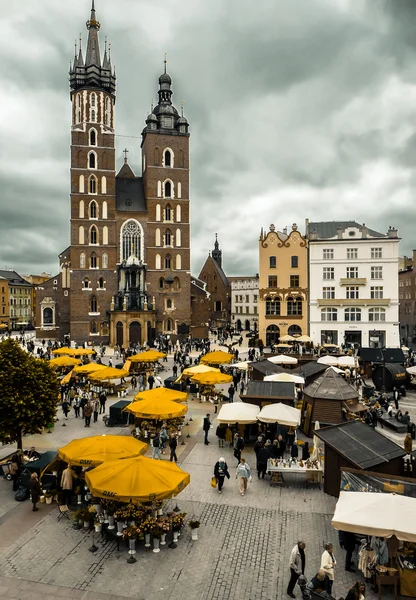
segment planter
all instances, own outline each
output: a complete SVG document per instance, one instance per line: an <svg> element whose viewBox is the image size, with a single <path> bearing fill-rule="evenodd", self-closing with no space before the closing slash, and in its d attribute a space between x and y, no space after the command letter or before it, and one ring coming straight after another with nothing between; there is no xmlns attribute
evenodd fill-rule
<svg viewBox="0 0 416 600"><path fill-rule="evenodd" d="M102 530L102 524L100 523L96 523L95 526L95 531L96 533L100 533Z"/></svg>
<svg viewBox="0 0 416 600"><path fill-rule="evenodd" d="M154 511L153 512L153 517L156 519L158 515L158 511L156 510Z"/></svg>
<svg viewBox="0 0 416 600"><path fill-rule="evenodd" d="M82 496L83 495L79 494L77 496L77 504L80 505L82 504Z"/></svg>
<svg viewBox="0 0 416 600"><path fill-rule="evenodd" d="M166 535L168 534L165 533L161 534L160 546L161 545L166 545Z"/></svg>
<svg viewBox="0 0 416 600"><path fill-rule="evenodd" d="M53 498L54 497L45 497L46 504L50 504L48 505L52 504Z"/></svg>
<svg viewBox="0 0 416 600"><path fill-rule="evenodd" d="M163 510L161 507L159 510L158 508L157 514L158 516L162 516L163 514Z"/></svg>
<svg viewBox="0 0 416 600"><path fill-rule="evenodd" d="M45 503L45 498L44 496L40 496L40 503Z"/></svg>
<svg viewBox="0 0 416 600"><path fill-rule="evenodd" d="M99 504L95 504L94 507L96 511L97 516L98 515L101 514L102 510L101 509L101 505Z"/></svg>
<svg viewBox="0 0 416 600"><path fill-rule="evenodd" d="M156 553L160 552L160 539L158 538L153 538L153 552Z"/></svg>
<svg viewBox="0 0 416 600"><path fill-rule="evenodd" d="M150 541L150 536L151 538L150 534L145 534L145 547L149 547L151 546Z"/></svg>
<svg viewBox="0 0 416 600"><path fill-rule="evenodd" d="M108 522L109 524L108 529L110 530L115 529L115 523L114 525L115 520L113 515L108 515Z"/></svg>
<svg viewBox="0 0 416 600"><path fill-rule="evenodd" d="M177 543L178 541L178 533L180 532L176 531L173 531L173 543Z"/></svg>
<svg viewBox="0 0 416 600"><path fill-rule="evenodd" d="M196 528L191 530L191 539L194 541L198 540L198 529Z"/></svg>
<svg viewBox="0 0 416 600"><path fill-rule="evenodd" d="M121 536L124 528L124 523L119 521L117 521L117 536Z"/></svg>
<svg viewBox="0 0 416 600"><path fill-rule="evenodd" d="M107 513L108 512L104 511L104 523L108 523L109 522L109 518Z"/></svg>
<svg viewBox="0 0 416 600"><path fill-rule="evenodd" d="M129 539L129 549L128 553L131 555L134 555L136 552L136 548L135 550L136 544L136 539Z"/></svg>
<svg viewBox="0 0 416 600"><path fill-rule="evenodd" d="M89 529L90 525L89 521L85 521L83 522L83 526L85 529Z"/></svg>

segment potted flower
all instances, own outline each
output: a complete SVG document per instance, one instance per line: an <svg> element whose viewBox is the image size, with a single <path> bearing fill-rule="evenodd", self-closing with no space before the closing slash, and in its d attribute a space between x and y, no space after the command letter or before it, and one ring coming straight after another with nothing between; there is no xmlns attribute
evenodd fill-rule
<svg viewBox="0 0 416 600"><path fill-rule="evenodd" d="M163 501L156 501L155 506L156 504L157 514L158 516L162 516L163 512Z"/></svg>
<svg viewBox="0 0 416 600"><path fill-rule="evenodd" d="M160 527L158 522L156 521L151 531L151 535L153 539L153 552L156 553L160 552L160 543L162 531L161 527Z"/></svg>
<svg viewBox="0 0 416 600"><path fill-rule="evenodd" d="M75 490L75 494L77 495L77 504L80 505L82 504L82 490L81 486L77 486Z"/></svg>
<svg viewBox="0 0 416 600"><path fill-rule="evenodd" d="M98 533L100 533L102 530L102 524L100 520L99 519L98 514L95 518L94 523L95 532Z"/></svg>
<svg viewBox="0 0 416 600"><path fill-rule="evenodd" d="M105 512L105 517L104 522L109 522L108 529L111 530L115 528L114 521L114 515L119 505L116 501L110 500L103 500L101 503L102 507Z"/></svg>
<svg viewBox="0 0 416 600"><path fill-rule="evenodd" d="M166 536L169 531L170 531L171 527L169 519L166 517L160 517L158 521L158 525L161 531L160 541L160 545L166 545Z"/></svg>
<svg viewBox="0 0 416 600"><path fill-rule="evenodd" d="M53 500L53 494L50 490L44 492L44 493L46 504L51 504Z"/></svg>
<svg viewBox="0 0 416 600"><path fill-rule="evenodd" d="M141 528L144 534L145 538L145 547L150 547L150 537L155 525L156 521L157 520L150 516L148 516L142 521L141 526Z"/></svg>
<svg viewBox="0 0 416 600"><path fill-rule="evenodd" d="M98 516L102 511L102 508L100 503L100 499L98 498L92 497L91 499L91 503L95 508L95 510Z"/></svg>
<svg viewBox="0 0 416 600"><path fill-rule="evenodd" d="M129 544L129 549L128 553L133 556L136 552L136 540L140 534L140 528L133 526L128 526L123 530L122 535L122 540L128 540Z"/></svg>
<svg viewBox="0 0 416 600"><path fill-rule="evenodd" d="M78 520L79 521L83 522L84 528L89 528L90 526L92 513L90 513L88 509L84 508L81 508L75 512L75 516Z"/></svg>
<svg viewBox="0 0 416 600"><path fill-rule="evenodd" d="M170 515L170 521L173 533L173 543L177 543L179 535L180 535L180 530L183 526L186 513L178 513L176 514L174 513Z"/></svg>
<svg viewBox="0 0 416 600"><path fill-rule="evenodd" d="M198 530L200 526L200 522L196 520L190 520L189 523L189 527L191 528L191 532L192 540L196 541L198 538Z"/></svg>

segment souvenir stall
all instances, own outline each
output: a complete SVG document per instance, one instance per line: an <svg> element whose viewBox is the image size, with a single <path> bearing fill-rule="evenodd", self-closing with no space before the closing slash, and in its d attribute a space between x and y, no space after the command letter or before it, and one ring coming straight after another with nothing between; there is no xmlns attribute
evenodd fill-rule
<svg viewBox="0 0 416 600"><path fill-rule="evenodd" d="M223 393L215 389L215 385L224 384L229 384L233 382L233 377L225 373L209 371L195 374L192 377L192 382L198 386L197 396L200 400L200 402L209 401L217 406L223 399ZM228 396L226 398L228 401Z"/></svg>

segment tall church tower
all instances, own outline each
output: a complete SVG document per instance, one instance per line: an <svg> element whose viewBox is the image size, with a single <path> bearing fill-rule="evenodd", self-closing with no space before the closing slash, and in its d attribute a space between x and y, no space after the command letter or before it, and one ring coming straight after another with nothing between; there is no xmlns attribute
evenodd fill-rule
<svg viewBox="0 0 416 600"><path fill-rule="evenodd" d="M88 340L94 343L109 342L108 312L112 297L116 293L117 285L114 275L117 259L117 248L115 210L115 147L114 114L116 78L112 68L110 54L107 43L101 60L99 41L100 24L97 17L93 0L90 18L87 22L88 38L85 61L80 43L79 51L75 50L74 62L70 69L70 94L72 105L71 150L71 205L70 282L66 282L70 296L70 335L73 340Z"/></svg>
<svg viewBox="0 0 416 600"><path fill-rule="evenodd" d="M155 299L155 308L157 312L156 332L168 334L186 334L190 332L191 317L190 288L190 218L189 185L189 124L182 112L181 117L172 103L172 79L166 71L166 60L164 72L159 78L158 103L146 120L146 125L142 133L142 166L144 190L148 209L147 236L147 290L150 296Z"/></svg>

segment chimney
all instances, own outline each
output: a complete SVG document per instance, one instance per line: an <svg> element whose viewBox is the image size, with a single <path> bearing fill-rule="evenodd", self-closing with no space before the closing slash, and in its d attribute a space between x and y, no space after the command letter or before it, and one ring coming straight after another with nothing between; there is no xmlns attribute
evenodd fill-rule
<svg viewBox="0 0 416 600"><path fill-rule="evenodd" d="M368 237L368 229L365 225L365 223L364 222L361 228L362 237L364 238Z"/></svg>
<svg viewBox="0 0 416 600"><path fill-rule="evenodd" d="M338 227L337 230L337 235L338 239L342 239L343 235L343 233L344 229L342 227Z"/></svg>
<svg viewBox="0 0 416 600"><path fill-rule="evenodd" d="M309 235L309 240L312 241L318 240L318 234L315 229L314 231L312 231Z"/></svg>
<svg viewBox="0 0 416 600"><path fill-rule="evenodd" d="M387 234L387 236L390 238L398 238L398 231L395 227L391 226L390 225Z"/></svg>

